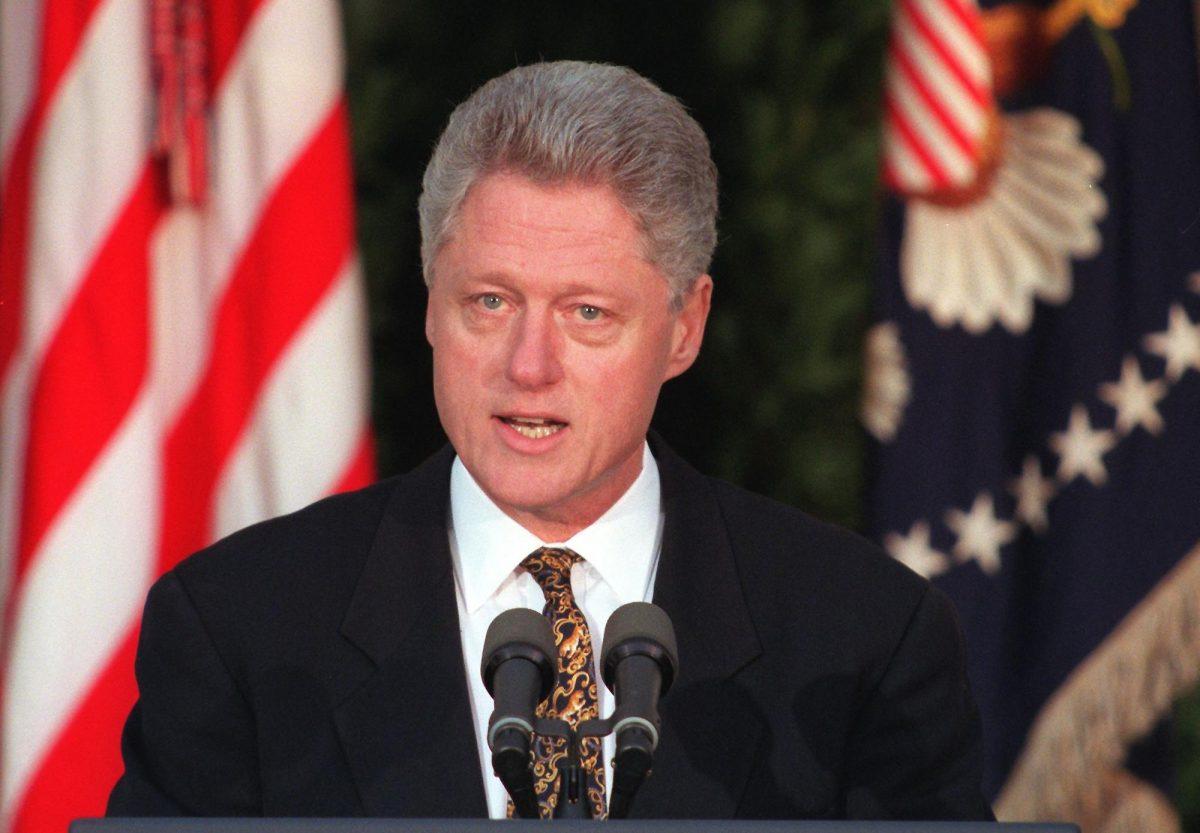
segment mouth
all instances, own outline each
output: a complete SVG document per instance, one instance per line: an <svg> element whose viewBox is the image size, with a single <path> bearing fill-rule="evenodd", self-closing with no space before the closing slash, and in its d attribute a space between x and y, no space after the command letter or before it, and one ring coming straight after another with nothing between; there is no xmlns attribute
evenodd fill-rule
<svg viewBox="0 0 1200 833"><path fill-rule="evenodd" d="M499 420L511 428L520 435L529 439L542 439L552 436L566 427L567 423L548 418L532 417L498 416Z"/></svg>

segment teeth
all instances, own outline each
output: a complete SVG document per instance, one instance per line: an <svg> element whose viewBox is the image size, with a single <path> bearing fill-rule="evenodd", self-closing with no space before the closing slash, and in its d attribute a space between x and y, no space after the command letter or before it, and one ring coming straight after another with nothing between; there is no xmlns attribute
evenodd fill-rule
<svg viewBox="0 0 1200 833"><path fill-rule="evenodd" d="M514 424L513 427L520 435L533 439L539 439L547 437L557 432L563 426L538 425L534 426Z"/></svg>
<svg viewBox="0 0 1200 833"><path fill-rule="evenodd" d="M559 431L564 426L560 424L544 424L544 420L533 424L525 422L519 422L514 420L509 422L510 426L518 433L525 437L532 439L539 439L547 437Z"/></svg>

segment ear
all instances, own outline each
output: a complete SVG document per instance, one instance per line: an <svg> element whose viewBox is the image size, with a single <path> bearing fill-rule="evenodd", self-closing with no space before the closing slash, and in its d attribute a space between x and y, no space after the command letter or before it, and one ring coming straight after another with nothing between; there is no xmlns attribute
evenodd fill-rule
<svg viewBox="0 0 1200 833"><path fill-rule="evenodd" d="M700 350L706 323L711 306L713 282L709 275L705 274L699 276L685 296L682 309L676 314L673 326L672 347L668 359L664 381L679 375L688 369L694 362Z"/></svg>
<svg viewBox="0 0 1200 833"><path fill-rule="evenodd" d="M425 336L428 343L433 347L434 329L433 295L432 288L427 288L427 299L425 321Z"/></svg>

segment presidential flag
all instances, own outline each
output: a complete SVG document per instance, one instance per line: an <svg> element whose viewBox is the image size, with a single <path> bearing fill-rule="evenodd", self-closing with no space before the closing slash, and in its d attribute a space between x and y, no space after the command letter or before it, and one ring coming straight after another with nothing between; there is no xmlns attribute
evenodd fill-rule
<svg viewBox="0 0 1200 833"><path fill-rule="evenodd" d="M0 0L0 545L4 574L0 823L5 831L63 831L71 818L99 814L120 770L117 738L135 695L132 664L141 607L152 579L217 536L371 479L364 303L353 235L351 181L338 8L332 0Z"/></svg>
<svg viewBox="0 0 1200 833"><path fill-rule="evenodd" d="M1200 104L1193 5L1187 0L1057 0L1041 3L976 3L972 0L896 0L885 92L883 177L888 190L873 326L868 335L863 419L875 441L869 508L871 531L892 555L932 579L955 599L967 638L969 672L983 717L987 785L1001 819L1071 819L1090 830L1169 830L1178 824L1157 779L1163 756L1129 762L1129 751L1169 713L1172 701L1195 686L1200 668Z"/></svg>

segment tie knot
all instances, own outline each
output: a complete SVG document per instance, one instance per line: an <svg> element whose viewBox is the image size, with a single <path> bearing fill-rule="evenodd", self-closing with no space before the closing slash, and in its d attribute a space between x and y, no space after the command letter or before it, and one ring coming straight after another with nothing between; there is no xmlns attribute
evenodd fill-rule
<svg viewBox="0 0 1200 833"><path fill-rule="evenodd" d="M543 547L532 553L520 563L539 584L547 598L571 593L570 576L572 566L583 558L570 549Z"/></svg>

